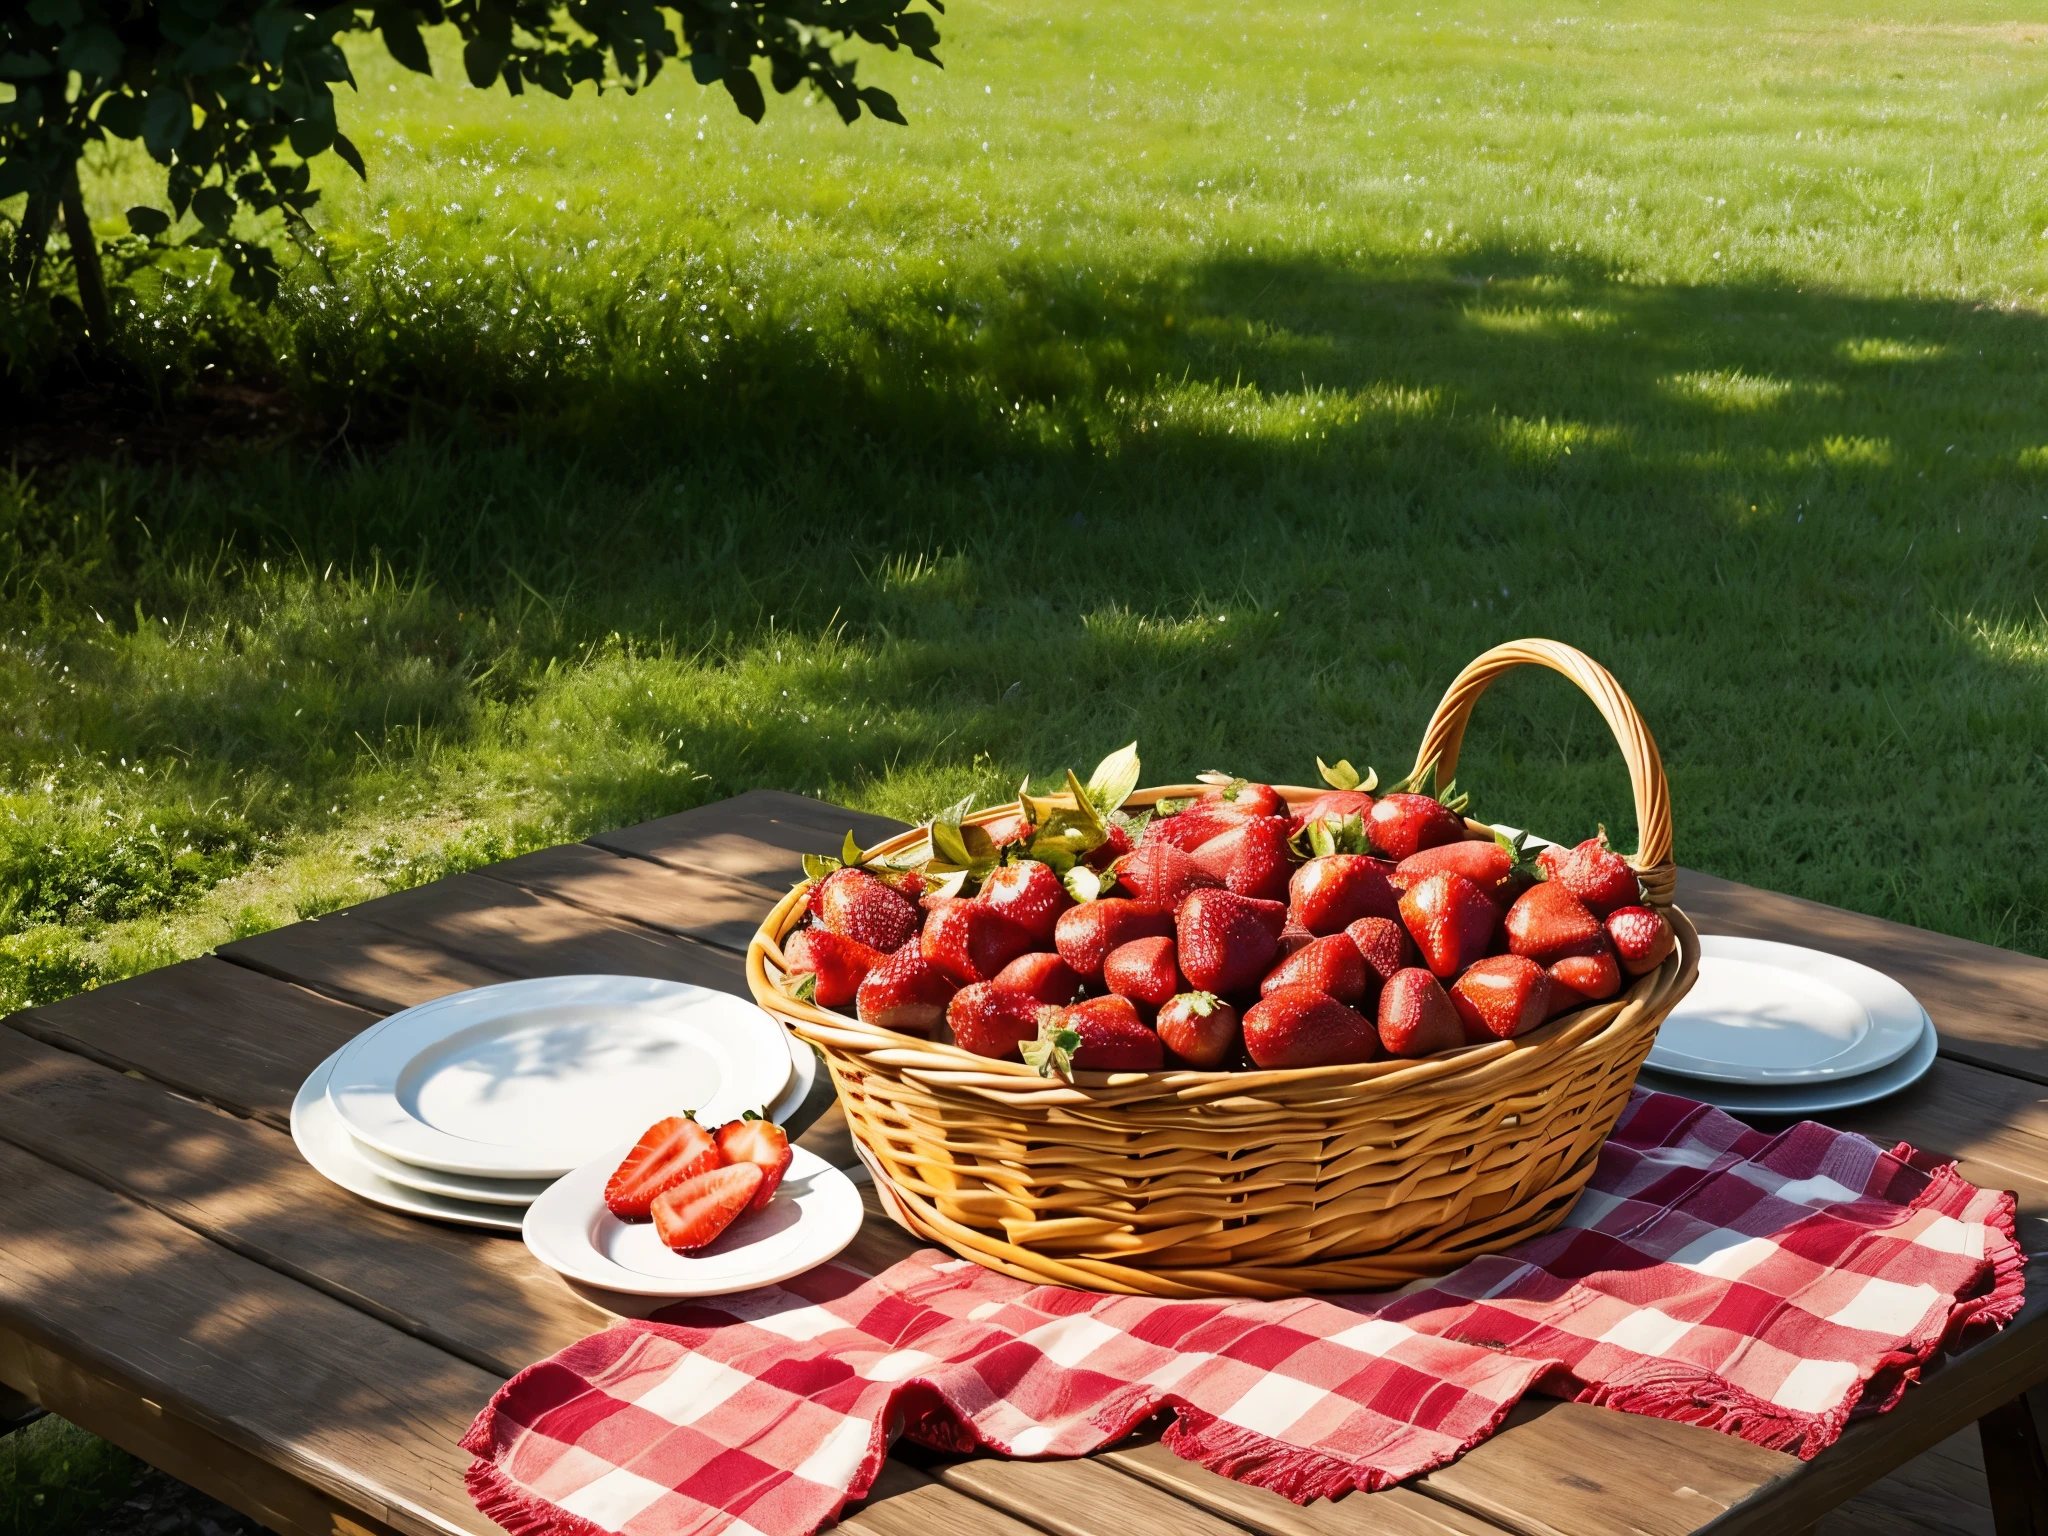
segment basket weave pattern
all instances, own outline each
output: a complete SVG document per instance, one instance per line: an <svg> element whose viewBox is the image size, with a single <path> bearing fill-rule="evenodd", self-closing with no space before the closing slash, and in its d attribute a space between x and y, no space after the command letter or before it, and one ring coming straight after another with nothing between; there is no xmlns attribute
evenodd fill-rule
<svg viewBox="0 0 2048 1536"><path fill-rule="evenodd" d="M1376 1289L1435 1274L1553 1227L1576 1201L1665 1015L1691 985L1699 957L1696 931L1674 907L1669 796L1655 745L1626 695L1599 664L1554 641L1522 641L1487 652L1455 679L1433 717L1417 761L1451 776L1472 704L1495 676L1520 664L1546 665L1577 682L1609 721L1630 769L1643 845L1631 861L1680 941L1672 957L1613 999L1562 1017L1522 1037L1420 1059L1280 1071L1077 1073L1074 1083L854 1020L793 998L783 989L780 941L802 918L808 886L799 886L771 912L748 950L748 977L757 1001L824 1054L858 1148L892 1214L914 1233L1025 1281L1170 1297ZM1198 785L1136 791L1130 807L1200 791ZM917 844L916 830L881 846L892 853ZM1282 788L1291 804L1319 791ZM1015 809L1001 806L972 819L998 819Z"/></svg>

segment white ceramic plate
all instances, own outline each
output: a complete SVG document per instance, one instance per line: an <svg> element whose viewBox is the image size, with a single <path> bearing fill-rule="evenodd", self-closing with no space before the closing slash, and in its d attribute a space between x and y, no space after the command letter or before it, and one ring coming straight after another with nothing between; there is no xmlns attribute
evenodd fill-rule
<svg viewBox="0 0 2048 1536"><path fill-rule="evenodd" d="M1646 1065L1667 1075L1732 1084L1775 1085L1837 1081L1872 1072L1906 1055L1920 1038L1925 1014L1916 1000L1898 982L1870 967L1819 950L1758 939L1705 936L1697 982L1663 1022Z"/></svg>
<svg viewBox="0 0 2048 1536"><path fill-rule="evenodd" d="M1913 1084L1928 1071L1937 1056L1937 1035L1931 1020L1923 1012L1920 1038L1906 1054L1886 1066L1847 1080L1800 1083L1782 1086L1733 1085L1669 1076L1646 1068L1638 1075L1639 1086L1702 1101L1740 1115L1805 1116L1843 1109L1880 1100Z"/></svg>
<svg viewBox="0 0 2048 1536"><path fill-rule="evenodd" d="M625 1141L557 1181L527 1212L522 1230L527 1245L537 1258L570 1280L605 1291L629 1295L678 1297L720 1295L775 1283L815 1267L837 1255L859 1231L864 1213L858 1189L845 1175L805 1149L794 1149L792 1164L766 1210L742 1215L711 1247L687 1256L663 1246L651 1223L625 1223L612 1216L602 1200L605 1184L633 1144Z"/></svg>
<svg viewBox="0 0 2048 1536"><path fill-rule="evenodd" d="M330 1073L340 1052L321 1065L303 1084L292 1106L291 1124L294 1141L309 1164L332 1183L377 1205L414 1215L501 1231L519 1231L522 1213L498 1204L480 1204L408 1188L383 1177L364 1158L326 1096Z"/></svg>
<svg viewBox="0 0 2048 1536"><path fill-rule="evenodd" d="M753 1004L725 993L682 983L618 976L570 976L521 981L464 991L394 1014L344 1047L331 1074L327 1096L356 1140L415 1168L497 1179L555 1179L619 1140L622 1125L641 1127L688 1109L712 1124L776 1102L790 1082L793 1061L782 1026Z"/></svg>

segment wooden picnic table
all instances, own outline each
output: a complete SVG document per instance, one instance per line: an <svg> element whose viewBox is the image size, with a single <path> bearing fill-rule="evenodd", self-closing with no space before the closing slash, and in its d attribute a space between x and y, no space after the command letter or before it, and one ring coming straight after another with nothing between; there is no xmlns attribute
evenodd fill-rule
<svg viewBox="0 0 2048 1536"><path fill-rule="evenodd" d="M507 1238L414 1219L372 1207L328 1184L299 1158L287 1130L293 1094L323 1058L384 1015L459 988L562 973L625 973L693 982L745 995L741 954L760 917L799 874L801 852L835 850L848 826L868 846L898 826L786 793L757 792L381 898L11 1018L0 1032L0 1416L40 1403L289 1536L491 1533L465 1493L459 1435L507 1376L612 1320ZM1855 1423L1837 1445L1808 1463L1706 1429L1533 1398L1495 1436L1448 1467L1386 1492L1300 1507L1188 1464L1145 1437L1084 1460L1029 1462L902 1453L842 1529L865 1536L1466 1536L1801 1531L1877 1480L1854 1528L1907 1529L1966 1510L1970 1425L1979 1425L1998 1533L2048 1532L2047 1484L2025 1392L2048 1376L2048 1276L2034 1260L2025 1310L2003 1333L1930 1371L1892 1413ZM1875 965L1914 990L1940 1027L1941 1059L1913 1090L1830 1123L1956 1157L1973 1182L2018 1190L2024 1247L2048 1256L2048 963L1688 872L1678 898L1702 930L1807 942ZM870 1219L844 1261L878 1270L915 1246L871 1204ZM803 1141L843 1167L855 1162L835 1109Z"/></svg>

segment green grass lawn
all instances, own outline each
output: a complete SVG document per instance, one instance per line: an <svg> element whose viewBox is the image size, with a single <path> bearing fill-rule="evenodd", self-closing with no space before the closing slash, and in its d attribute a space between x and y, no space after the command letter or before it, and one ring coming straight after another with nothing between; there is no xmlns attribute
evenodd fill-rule
<svg viewBox="0 0 2048 1536"><path fill-rule="evenodd" d="M1501 638L1551 634L1606 660L1643 707L1671 768L1681 861L1776 888L2048 955L2048 617L2041 600L2048 549L2048 29L1991 3L1696 7L1637 0L1526 11L1483 2L1401 11L1085 0L1053 8L961 4L947 14L946 70L886 59L875 70L913 116L907 131L780 99L759 129L675 71L640 95L519 100L408 75L366 50L343 123L369 157L368 186L329 164L322 247L267 318L236 310L201 265L132 288L130 355L172 375L275 368L334 430L324 443L175 472L91 465L0 481L1 999L42 1001L385 888L766 784L909 816L1140 740L1151 781L1215 766L1300 781L1318 752L1404 773L1433 701L1461 662ZM1479 811L1566 837L1632 824L1618 754L1561 680L1513 678L1481 707L1462 774ZM90 197L108 232L154 187L146 161L107 163Z"/></svg>

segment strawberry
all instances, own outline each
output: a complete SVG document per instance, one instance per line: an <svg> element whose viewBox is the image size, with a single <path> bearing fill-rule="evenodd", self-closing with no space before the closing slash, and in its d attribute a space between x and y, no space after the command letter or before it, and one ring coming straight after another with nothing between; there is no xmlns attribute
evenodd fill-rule
<svg viewBox="0 0 2048 1536"><path fill-rule="evenodd" d="M1168 911L1128 899L1111 897L1080 904L1062 914L1055 930L1055 943L1061 957L1085 982L1099 982L1103 963L1109 951L1136 938L1171 935L1174 921Z"/></svg>
<svg viewBox="0 0 2048 1536"><path fill-rule="evenodd" d="M1451 1001L1463 1023L1468 1043L1513 1038L1540 1024L1549 1015L1550 981L1543 968L1524 956L1510 954L1487 957L1472 964L1450 988Z"/></svg>
<svg viewBox="0 0 2048 1536"><path fill-rule="evenodd" d="M1175 910L1183 898L1195 889L1223 884L1221 879L1203 870L1188 853L1170 843L1145 843L1116 866L1117 879L1137 900L1167 911Z"/></svg>
<svg viewBox="0 0 2048 1536"><path fill-rule="evenodd" d="M1303 805L1298 813L1304 824L1319 822L1329 825L1334 830L1352 817L1368 818L1375 802L1371 794L1356 790L1333 790L1318 795Z"/></svg>
<svg viewBox="0 0 2048 1536"><path fill-rule="evenodd" d="M685 1252L700 1250L715 1241L743 1211L748 1209L766 1177L761 1167L750 1161L712 1169L664 1193L654 1201L651 1212L657 1235L670 1249Z"/></svg>
<svg viewBox="0 0 2048 1536"><path fill-rule="evenodd" d="M1659 966L1676 948L1675 934L1666 919L1651 909L1641 906L1625 906L1608 915L1605 927L1618 955L1621 968L1630 976L1643 975Z"/></svg>
<svg viewBox="0 0 2048 1536"><path fill-rule="evenodd" d="M1058 916L1074 904L1056 872L1048 865L1030 858L993 868L983 882L978 899L1022 927L1036 946L1051 944Z"/></svg>
<svg viewBox="0 0 2048 1536"><path fill-rule="evenodd" d="M1491 841L1466 840L1429 847L1399 862L1393 882L1401 890L1432 873L1451 871L1465 875L1506 907L1539 876L1537 866L1526 857L1521 846L1497 836Z"/></svg>
<svg viewBox="0 0 2048 1536"><path fill-rule="evenodd" d="M907 944L880 962L861 982L856 993L856 1010L861 1022L877 1027L928 1036L944 1019L946 1008L959 985L949 974L926 959L919 944Z"/></svg>
<svg viewBox="0 0 2048 1536"><path fill-rule="evenodd" d="M1504 921L1509 951L1547 965L1567 956L1587 953L1602 947L1602 925L1570 890L1554 878L1528 888L1511 906Z"/></svg>
<svg viewBox="0 0 2048 1536"><path fill-rule="evenodd" d="M1277 957L1284 960L1314 941L1317 936L1310 930L1303 926L1290 915L1279 936Z"/></svg>
<svg viewBox="0 0 2048 1536"><path fill-rule="evenodd" d="M924 957L964 984L988 980L1013 959L1033 948L1030 934L996 908L976 899L952 902L928 916L920 940Z"/></svg>
<svg viewBox="0 0 2048 1536"><path fill-rule="evenodd" d="M795 995L834 1009L853 1002L863 979L886 958L880 952L856 940L820 927L800 929L783 947Z"/></svg>
<svg viewBox="0 0 2048 1536"><path fill-rule="evenodd" d="M1197 797L1197 804L1224 804L1264 817L1287 815L1285 799L1270 785L1233 778L1229 783L1213 786Z"/></svg>
<svg viewBox="0 0 2048 1536"><path fill-rule="evenodd" d="M1418 959L1415 946L1406 929L1400 922L1387 918L1375 916L1361 919L1347 926L1344 931L1358 949L1368 968L1383 985L1402 969L1413 967Z"/></svg>
<svg viewBox="0 0 2048 1536"><path fill-rule="evenodd" d="M1208 803L1190 807L1170 816L1156 817L1147 824L1141 840L1142 845L1165 843L1191 852L1224 832L1253 819L1253 813L1220 803Z"/></svg>
<svg viewBox="0 0 2048 1536"><path fill-rule="evenodd" d="M1431 795L1397 791L1376 800L1367 819L1367 829L1374 847L1385 856L1398 862L1423 849L1460 841L1467 835L1463 818Z"/></svg>
<svg viewBox="0 0 2048 1536"><path fill-rule="evenodd" d="M1292 864L1286 820L1275 817L1261 817L1245 822L1204 843L1190 856L1199 868L1238 894L1265 900L1285 900Z"/></svg>
<svg viewBox="0 0 2048 1536"><path fill-rule="evenodd" d="M1466 1032L1458 1013L1438 978L1426 969L1411 967L1399 970L1386 982L1378 1002L1377 1025L1380 1040L1390 1054L1407 1058L1422 1057L1466 1044Z"/></svg>
<svg viewBox="0 0 2048 1536"><path fill-rule="evenodd" d="M758 1211L767 1206L794 1158L788 1137L782 1128L751 1110L740 1119L721 1126L716 1133L717 1149L728 1165L750 1163L762 1169L763 1179L747 1209Z"/></svg>
<svg viewBox="0 0 2048 1536"><path fill-rule="evenodd" d="M1164 1066L1164 1049L1157 1034L1143 1022L1130 999L1114 995L1089 999L1043 1017L1038 1038L1022 1047L1023 1058L1043 1075L1071 1076L1073 1070L1125 1071L1154 1071Z"/></svg>
<svg viewBox="0 0 2048 1536"><path fill-rule="evenodd" d="M1175 916L1176 949L1181 970L1194 987L1228 997L1250 993L1273 962L1287 914L1282 903L1249 898L1227 890L1197 890L1184 899Z"/></svg>
<svg viewBox="0 0 2048 1536"><path fill-rule="evenodd" d="M917 934L921 915L913 902L864 869L841 868L832 872L815 890L813 902L819 924L830 931L858 941L883 954L893 953Z"/></svg>
<svg viewBox="0 0 2048 1536"><path fill-rule="evenodd" d="M996 985L1029 994L1047 1005L1064 1006L1074 1001L1083 989L1082 980L1057 953L1035 952L1020 956L1004 967L994 979Z"/></svg>
<svg viewBox="0 0 2048 1536"><path fill-rule="evenodd" d="M1040 1016L1047 1011L1047 1005L1029 994L986 982L963 987L949 1004L946 1017L958 1046L972 1053L996 1059L1016 1059L1019 1045L1038 1036Z"/></svg>
<svg viewBox="0 0 2048 1536"><path fill-rule="evenodd" d="M1111 822L1104 827L1104 841L1084 855L1082 862L1095 869L1106 869L1118 859L1132 852L1135 846L1128 831L1124 826Z"/></svg>
<svg viewBox="0 0 2048 1536"><path fill-rule="evenodd" d="M1376 986L1378 979L1369 969L1355 944L1344 932L1317 938L1274 968L1259 985L1262 998L1285 986L1307 986L1347 1004L1360 1004Z"/></svg>
<svg viewBox="0 0 2048 1536"><path fill-rule="evenodd" d="M1155 1029L1163 1045L1176 1057L1194 1067L1205 1069L1218 1068L1241 1039L1238 1011L1206 991L1181 993L1159 1008Z"/></svg>
<svg viewBox="0 0 2048 1536"><path fill-rule="evenodd" d="M1598 918L1604 919L1620 908L1639 905L1644 897L1634 869L1608 846L1604 827L1598 834L1569 851L1546 849L1540 861L1551 879L1570 891Z"/></svg>
<svg viewBox="0 0 2048 1536"><path fill-rule="evenodd" d="M1289 908L1293 917L1317 936L1339 932L1352 923L1367 916L1398 917L1400 899L1386 877L1382 863L1363 854L1337 853L1309 860L1294 872L1288 887Z"/></svg>
<svg viewBox="0 0 2048 1536"><path fill-rule="evenodd" d="M1108 954L1103 963L1103 981L1109 992L1154 1009L1184 989L1176 961L1174 941L1166 937L1148 937L1127 942Z"/></svg>
<svg viewBox="0 0 2048 1536"><path fill-rule="evenodd" d="M922 912L928 916L955 902L967 899L955 894L946 893L943 888L935 887L921 893L918 898L918 904Z"/></svg>
<svg viewBox="0 0 2048 1536"><path fill-rule="evenodd" d="M1284 986L1267 994L1244 1014L1242 1026L1246 1048L1254 1063L1260 1068L1297 1068L1368 1062L1382 1054L1374 1025L1362 1014L1322 992L1306 986Z"/></svg>
<svg viewBox="0 0 2048 1536"><path fill-rule="evenodd" d="M1548 966L1548 972L1552 985L1549 1011L1552 1016L1616 995L1621 987L1621 972L1613 951L1604 947L1596 953L1565 957Z"/></svg>
<svg viewBox="0 0 2048 1536"><path fill-rule="evenodd" d="M1430 970L1442 979L1453 978L1487 952L1500 921L1500 911L1481 888L1463 876L1449 871L1426 877L1399 898L1400 915Z"/></svg>
<svg viewBox="0 0 2048 1536"><path fill-rule="evenodd" d="M1020 812L1014 812L1008 815L980 824L981 828L999 848L1026 838L1032 829L1028 819Z"/></svg>
<svg viewBox="0 0 2048 1536"><path fill-rule="evenodd" d="M647 1130L612 1175L604 1191L604 1202L613 1215L625 1221L648 1220L652 1203L662 1193L723 1163L712 1134L687 1115L665 1119Z"/></svg>

